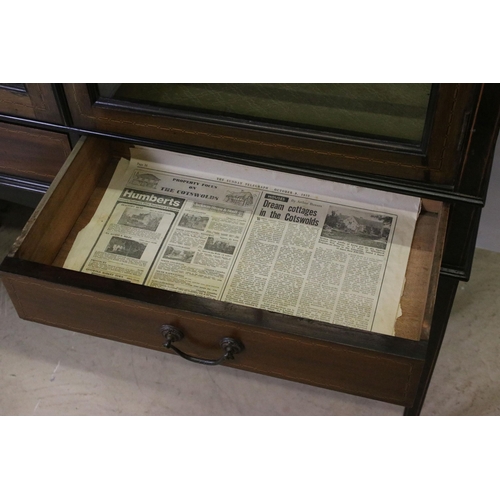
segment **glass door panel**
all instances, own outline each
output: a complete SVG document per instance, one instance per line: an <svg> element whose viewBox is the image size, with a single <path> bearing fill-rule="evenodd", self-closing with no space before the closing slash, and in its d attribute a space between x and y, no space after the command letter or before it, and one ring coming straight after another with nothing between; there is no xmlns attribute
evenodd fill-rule
<svg viewBox="0 0 500 500"><path fill-rule="evenodd" d="M387 140L420 145L424 136L432 85L428 84L210 84L194 83L190 84L97 84L100 97L137 105L146 105L158 107L168 113L168 109L208 117L239 121L240 125L258 122L265 126L274 125L290 127L304 131L316 131Z"/></svg>

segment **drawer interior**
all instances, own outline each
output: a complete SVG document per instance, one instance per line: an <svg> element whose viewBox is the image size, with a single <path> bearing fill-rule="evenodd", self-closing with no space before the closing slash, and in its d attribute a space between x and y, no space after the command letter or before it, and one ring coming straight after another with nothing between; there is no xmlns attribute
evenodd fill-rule
<svg viewBox="0 0 500 500"><path fill-rule="evenodd" d="M89 222L96 210L120 158L129 156L130 144L100 138L88 137L76 146L12 249L9 258L61 269L68 253L78 233ZM448 208L443 203L431 200L423 200L421 213L417 222L407 271L404 291L401 301L402 313L396 323L396 337L415 340L427 339L429 333L444 241ZM191 298L181 302L188 310L195 301L198 308L210 314L215 311L220 318L225 319L229 310L242 321L254 322L258 316L274 314L274 318L282 315L255 310L241 306L234 306L230 308L218 308L212 304L213 300L199 298L195 300ZM81 279L75 271L67 271L77 286L81 287L96 277L95 283L102 283L110 279L93 276ZM137 299L146 300L154 294L182 295L154 289L154 292L141 290ZM304 335L311 336L311 326L318 322L308 320L303 325ZM131 290L138 290L139 285L132 285ZM321 323L320 331L324 331L326 325ZM352 329L353 336L360 331ZM281 324L286 325L288 320L283 320ZM299 327L297 333L303 334Z"/></svg>

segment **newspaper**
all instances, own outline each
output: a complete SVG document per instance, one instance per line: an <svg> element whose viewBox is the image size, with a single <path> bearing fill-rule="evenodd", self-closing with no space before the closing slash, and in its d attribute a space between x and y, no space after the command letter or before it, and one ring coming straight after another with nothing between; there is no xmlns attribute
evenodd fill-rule
<svg viewBox="0 0 500 500"><path fill-rule="evenodd" d="M65 263L66 268L159 288L390 335L394 335L394 324L401 312L399 307L413 234L420 207L420 199L275 171L136 146L131 149L131 161L122 159L91 222L79 233Z"/></svg>

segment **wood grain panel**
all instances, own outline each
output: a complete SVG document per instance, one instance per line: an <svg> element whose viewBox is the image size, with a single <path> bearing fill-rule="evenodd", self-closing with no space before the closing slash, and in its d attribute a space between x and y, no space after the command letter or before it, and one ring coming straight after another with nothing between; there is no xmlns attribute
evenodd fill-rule
<svg viewBox="0 0 500 500"><path fill-rule="evenodd" d="M38 180L52 181L71 151L71 147L67 136L63 134L18 126L10 124L0 123L0 172Z"/></svg>
<svg viewBox="0 0 500 500"><path fill-rule="evenodd" d="M428 339L434 306L436 292L448 218L448 207L439 202L424 199L423 210L418 219L412 243L405 279L405 285L400 305L403 314L397 319L395 326L396 336L413 340ZM426 211L425 206L429 209L434 211Z"/></svg>
<svg viewBox="0 0 500 500"><path fill-rule="evenodd" d="M0 89L0 113L26 118L32 118L53 123L62 124L63 122L51 83L26 83L24 91L5 89Z"/></svg>
<svg viewBox="0 0 500 500"><path fill-rule="evenodd" d="M36 118L35 112L28 93L15 90L0 89L0 112L5 114L28 118Z"/></svg>

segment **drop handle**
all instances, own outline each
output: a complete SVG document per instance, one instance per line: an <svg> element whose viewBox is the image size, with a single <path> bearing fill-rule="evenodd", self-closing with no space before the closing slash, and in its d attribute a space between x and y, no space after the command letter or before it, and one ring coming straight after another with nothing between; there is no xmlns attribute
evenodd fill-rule
<svg viewBox="0 0 500 500"><path fill-rule="evenodd" d="M171 325L163 325L160 330L166 341L163 345L164 348L170 349L177 353L181 357L189 361L205 365L219 365L225 361L234 359L234 355L244 351L244 345L239 340L229 337L223 337L219 342L220 347L223 349L224 353L220 358L214 360L195 357L185 353L175 346L173 344L183 339L184 335L181 330Z"/></svg>

